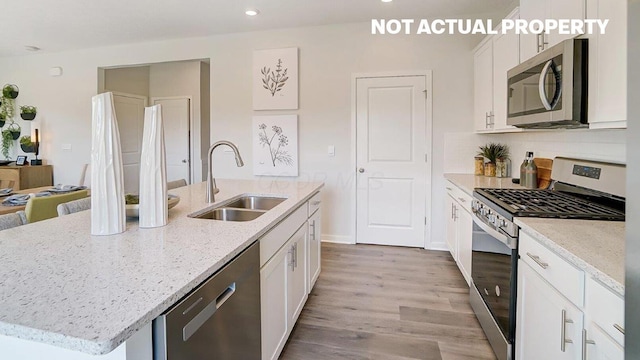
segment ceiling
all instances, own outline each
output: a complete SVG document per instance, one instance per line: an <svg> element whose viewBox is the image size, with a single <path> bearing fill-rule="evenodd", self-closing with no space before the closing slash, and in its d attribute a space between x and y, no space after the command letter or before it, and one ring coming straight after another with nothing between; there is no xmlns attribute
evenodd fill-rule
<svg viewBox="0 0 640 360"><path fill-rule="evenodd" d="M374 18L494 18L504 16L518 0L397 0L387 3L376 0L54 0L8 0L9 4L0 9L0 22L2 29L0 40L0 56L8 56L29 54L24 46L36 46L47 52L132 43L240 32L342 23L367 22ZM250 8L259 9L260 13L257 17L247 17L243 12Z"/></svg>

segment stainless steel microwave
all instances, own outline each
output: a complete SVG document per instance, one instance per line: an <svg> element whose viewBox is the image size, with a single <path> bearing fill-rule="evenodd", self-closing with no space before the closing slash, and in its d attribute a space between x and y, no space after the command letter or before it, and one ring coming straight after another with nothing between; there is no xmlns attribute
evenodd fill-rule
<svg viewBox="0 0 640 360"><path fill-rule="evenodd" d="M587 109L588 55L588 39L573 39L564 41L540 53L508 71L507 75L508 81L507 124L523 128L578 128L588 126Z"/></svg>

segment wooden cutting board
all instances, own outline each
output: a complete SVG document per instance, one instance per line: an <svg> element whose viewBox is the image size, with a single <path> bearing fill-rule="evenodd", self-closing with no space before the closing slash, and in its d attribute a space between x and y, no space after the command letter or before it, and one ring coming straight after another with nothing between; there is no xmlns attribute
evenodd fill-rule
<svg viewBox="0 0 640 360"><path fill-rule="evenodd" d="M534 158L534 162L537 167L537 172L538 188L544 189L548 188L551 183L551 175L553 160L546 158Z"/></svg>

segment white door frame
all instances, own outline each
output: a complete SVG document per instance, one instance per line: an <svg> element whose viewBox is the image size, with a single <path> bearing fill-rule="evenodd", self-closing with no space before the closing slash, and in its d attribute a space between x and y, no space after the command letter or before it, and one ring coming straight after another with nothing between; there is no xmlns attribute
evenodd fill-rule
<svg viewBox="0 0 640 360"><path fill-rule="evenodd" d="M432 188L432 181L431 177L432 173L433 153L432 142L433 130L433 113L432 100L433 96L432 83L432 70L417 70L415 71L397 71L374 73L358 73L352 74L351 99L351 176L353 201L351 207L351 232L353 235L350 244L357 244L357 135L357 80L364 78L400 77L421 76L425 76L427 94L425 114L426 118L426 134L424 134L425 144L428 154L428 158L425 164L426 176L426 186L425 211L426 220L425 231L425 243L423 248L428 249L431 242L432 217L431 210Z"/></svg>
<svg viewBox="0 0 640 360"><path fill-rule="evenodd" d="M194 147L194 143L193 139L194 135L194 126L193 122L194 118L193 109L193 100L192 96L163 96L159 97L150 97L150 105L154 104L155 100L172 100L189 99L189 132L188 136L189 150L189 178L187 182L189 184L193 184L195 179L194 166L194 161L196 153Z"/></svg>

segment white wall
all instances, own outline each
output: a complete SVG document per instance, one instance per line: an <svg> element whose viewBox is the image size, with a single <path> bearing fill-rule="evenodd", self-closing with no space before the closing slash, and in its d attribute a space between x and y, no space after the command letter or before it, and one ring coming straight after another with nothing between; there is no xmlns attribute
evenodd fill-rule
<svg viewBox="0 0 640 360"><path fill-rule="evenodd" d="M42 156L54 167L56 182L77 182L82 163L89 162L91 110L90 99L97 91L97 68L205 58L211 58L211 140L227 139L237 143L248 165L237 169L232 157L222 151L216 153L216 174L220 177L232 178L236 177L251 178L251 118L254 114L299 113L300 179L325 181L323 233L330 239L352 241L354 231L354 217L351 212L354 196L352 189L354 170L351 165L351 74L411 70L433 70L433 175L432 234L434 241L444 245L444 197L443 186L444 133L472 128L472 47L479 40L471 36L370 36L370 23L361 23L269 31L167 41L0 59L0 79L20 85L22 97L38 107L48 135ZM296 111L275 112L271 111L254 112L252 108L251 77L252 50L257 49L292 47L300 48L300 109ZM62 77L48 77L48 68L58 65L65 70ZM326 153L328 145L336 145L336 156L330 159ZM72 151L61 150L62 143L72 143Z"/></svg>
<svg viewBox="0 0 640 360"><path fill-rule="evenodd" d="M445 155L446 163L444 173L474 173L473 158L476 154L479 146L491 142L499 142L509 145L511 153L512 164L517 170L523 160L526 151L533 151L535 157L553 158L559 156L605 161L623 163L627 163L626 150L626 130L590 130L575 129L571 130L560 130L484 135L466 132L445 134L446 150ZM520 174L516 172L513 176L517 178Z"/></svg>
<svg viewBox="0 0 640 360"><path fill-rule="evenodd" d="M112 69L105 69L104 88L107 91L121 92L131 94L144 96L149 98L150 68L149 66L138 66L134 67L128 67Z"/></svg>

